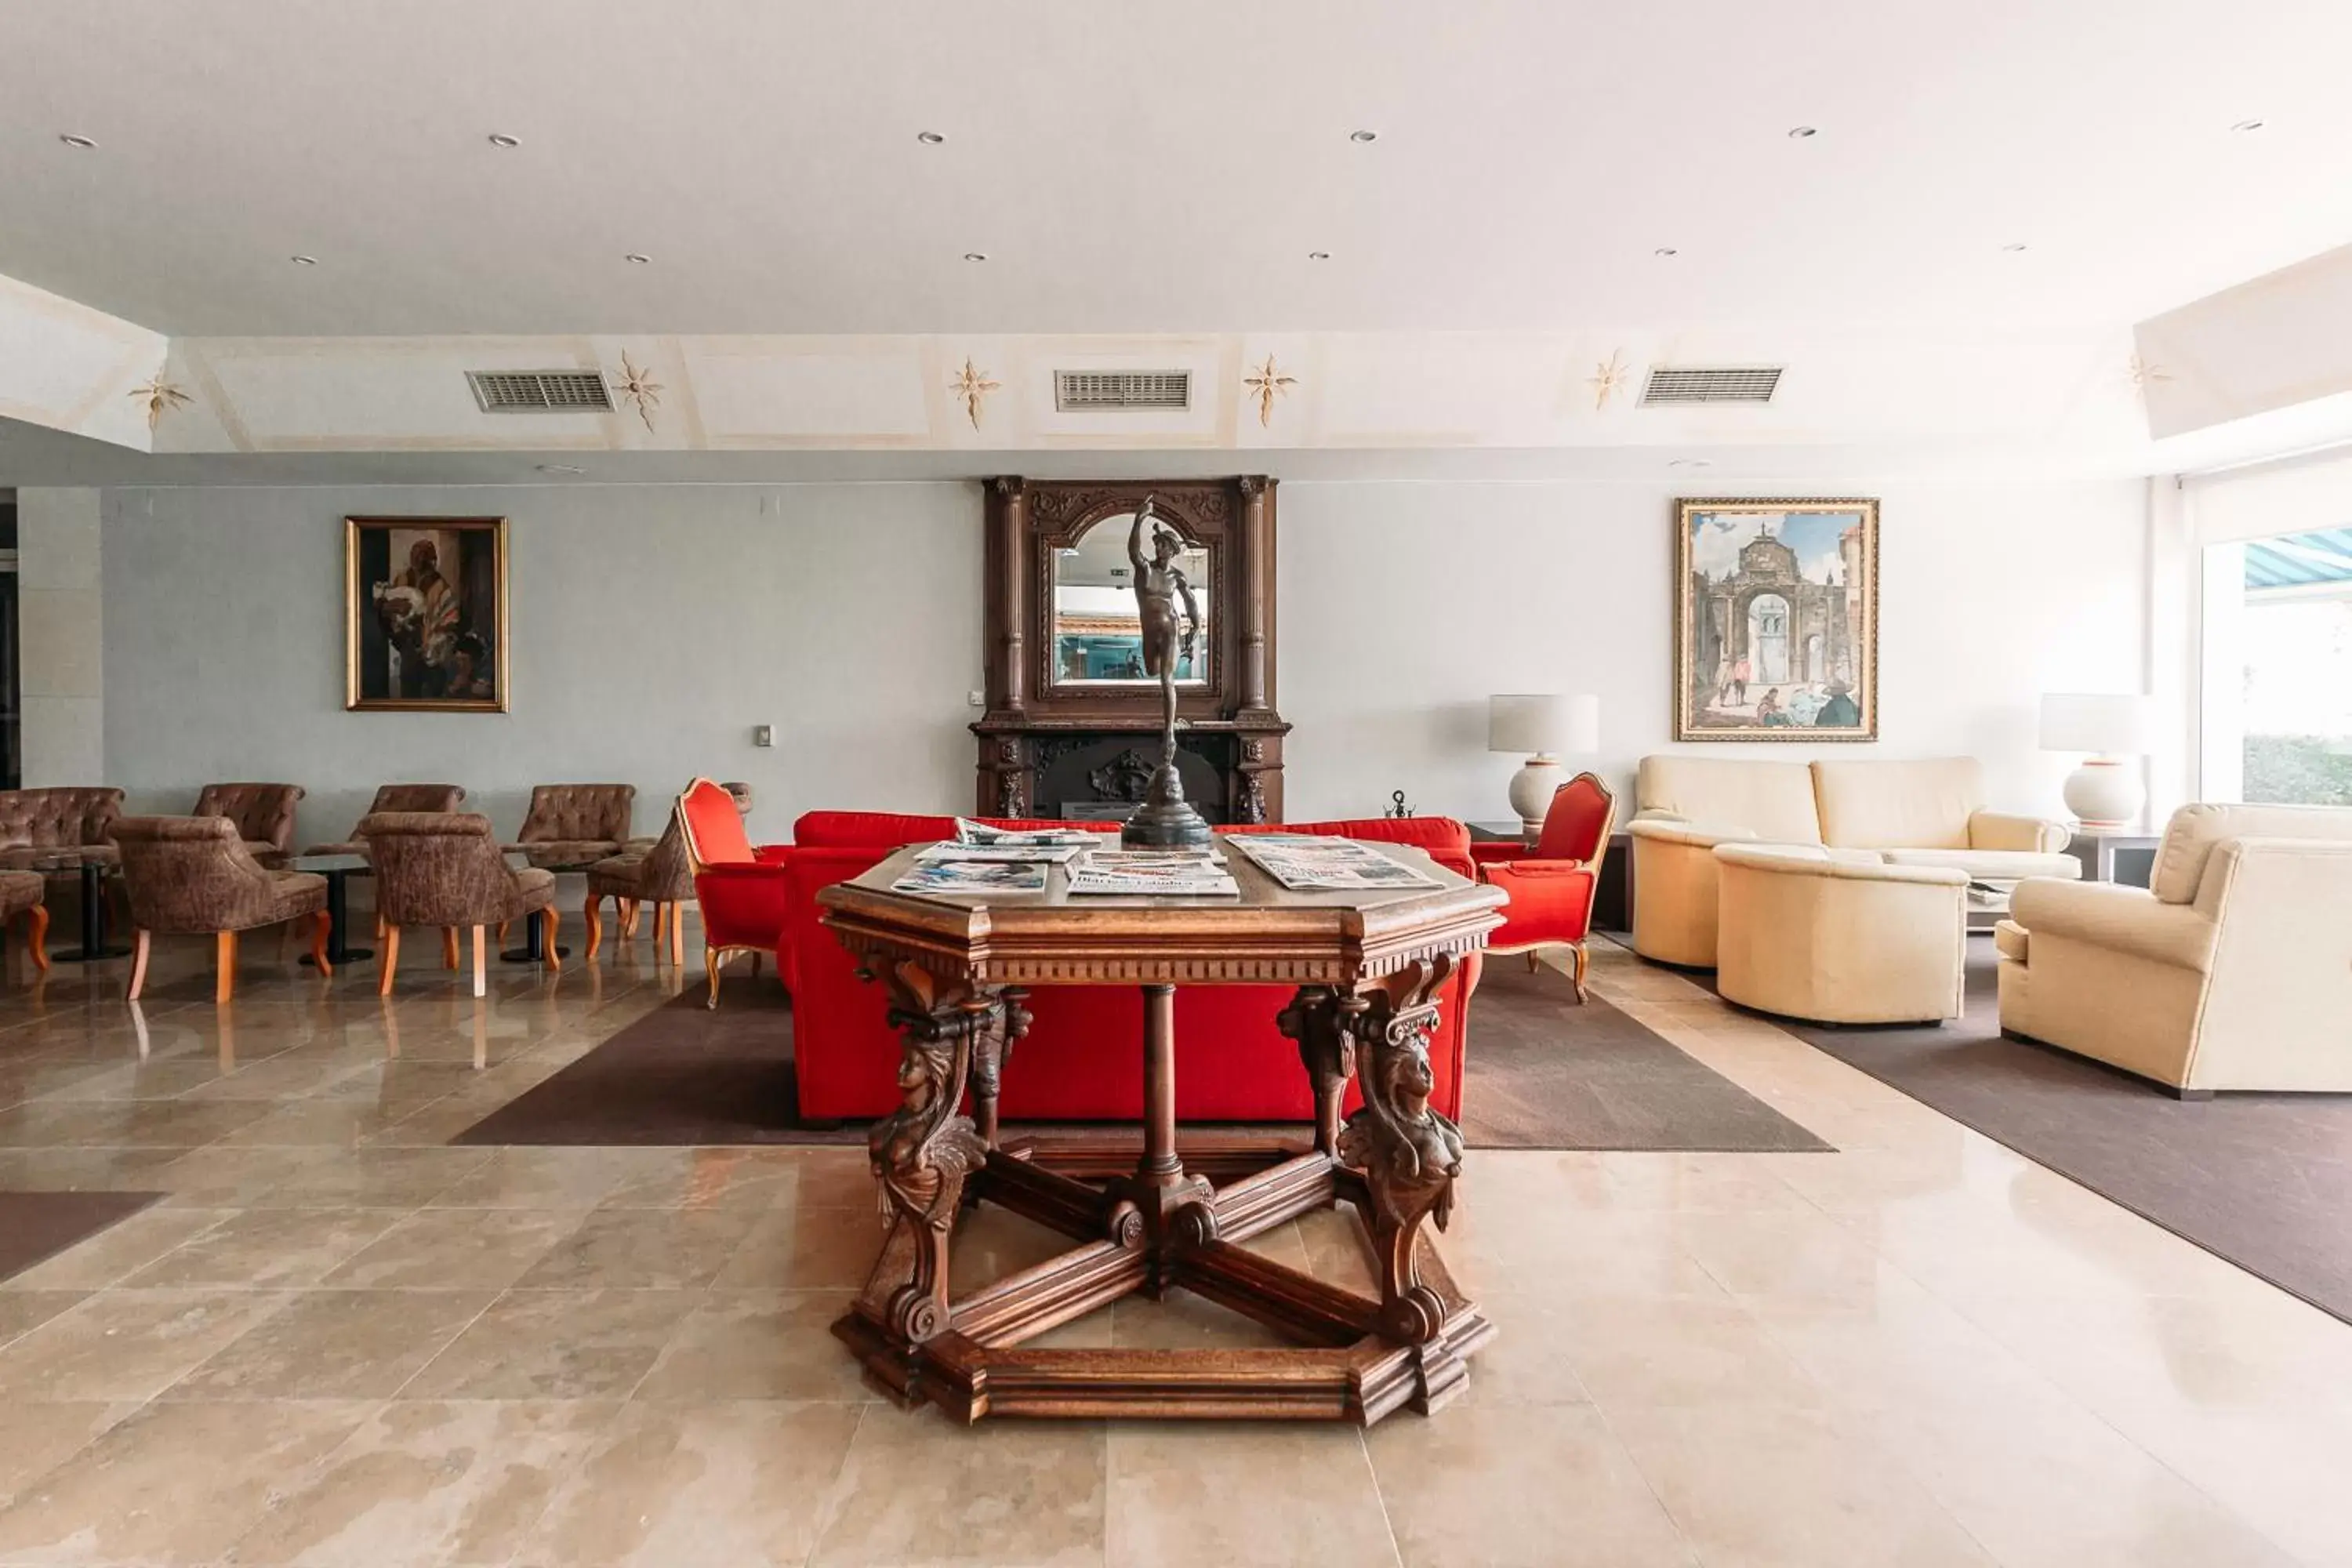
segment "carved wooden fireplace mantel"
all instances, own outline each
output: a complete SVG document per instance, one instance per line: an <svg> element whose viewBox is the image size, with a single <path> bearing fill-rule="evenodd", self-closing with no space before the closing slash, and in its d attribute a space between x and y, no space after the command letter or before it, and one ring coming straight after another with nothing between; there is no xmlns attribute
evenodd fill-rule
<svg viewBox="0 0 2352 1568"><path fill-rule="evenodd" d="M1007 476L987 482L984 626L987 714L971 727L977 740L976 811L991 816L1045 816L1139 799L1158 746L1160 688L1153 682L1087 667L1118 641L1118 577L1076 585L1063 580L1074 564L1123 557L1129 521L1147 494L1186 545L1205 631L1179 695L1179 763L1188 797L1212 823L1283 820L1283 742L1290 728L1276 710L1276 480L1248 475L1225 479L1164 481L1035 481ZM1057 583L1069 603L1057 607Z"/></svg>

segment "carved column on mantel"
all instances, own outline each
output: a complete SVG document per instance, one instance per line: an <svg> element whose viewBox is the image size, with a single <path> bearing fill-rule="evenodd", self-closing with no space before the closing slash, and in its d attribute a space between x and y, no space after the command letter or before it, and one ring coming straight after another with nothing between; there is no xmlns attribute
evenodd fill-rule
<svg viewBox="0 0 2352 1568"><path fill-rule="evenodd" d="M1000 499L992 553L1002 578L999 586L1000 623L997 628L998 657L993 672L1001 689L991 694L992 707L1017 716L1026 709L1027 666L1025 631L1029 616L1027 556L1028 488L1025 480L1017 477L1001 477L992 481Z"/></svg>
<svg viewBox="0 0 2352 1568"><path fill-rule="evenodd" d="M1273 612L1273 563L1268 520L1274 480L1263 476L1240 476L1234 482L1243 499L1244 547L1241 552L1245 616L1243 629L1239 710L1245 713L1270 709L1269 683L1271 625Z"/></svg>

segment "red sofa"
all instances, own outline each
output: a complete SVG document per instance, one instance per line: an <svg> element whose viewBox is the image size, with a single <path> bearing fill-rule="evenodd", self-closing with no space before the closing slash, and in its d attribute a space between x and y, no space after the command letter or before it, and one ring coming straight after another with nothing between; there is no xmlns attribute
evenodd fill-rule
<svg viewBox="0 0 2352 1568"><path fill-rule="evenodd" d="M798 819L790 853L785 944L793 1005L800 1112L816 1120L884 1115L898 1106L899 1043L885 1021L884 990L856 978L855 962L820 921L817 891L863 873L902 845L941 839L953 832L950 817L817 811ZM1005 1120L1132 1120L1142 1106L1141 995L1135 986L1036 987L1028 1004L1035 1020L1003 1073L1000 1112ZM1295 1043L1280 1034L1275 1018L1295 992L1285 986L1202 986L1178 992L1178 1116L1185 1121L1313 1121L1311 1097ZM1435 817L1362 820L1219 830L1318 833L1411 844L1461 875L1475 876L1466 828L1454 820ZM1437 994L1442 1014L1429 1050L1436 1082L1431 1103L1449 1116L1459 1114L1467 1001L1479 975L1475 956Z"/></svg>

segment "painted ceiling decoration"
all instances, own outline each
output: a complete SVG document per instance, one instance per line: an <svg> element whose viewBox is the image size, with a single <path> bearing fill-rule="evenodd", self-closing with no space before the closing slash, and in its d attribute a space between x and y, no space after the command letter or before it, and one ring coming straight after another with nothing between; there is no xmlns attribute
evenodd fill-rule
<svg viewBox="0 0 2352 1568"><path fill-rule="evenodd" d="M1623 387L1633 370L1621 350L1613 350L1609 359L1597 364L1587 384L1594 389L1594 411L1604 410Z"/></svg>
<svg viewBox="0 0 2352 1568"><path fill-rule="evenodd" d="M622 374L614 380L614 387L633 405L648 434L655 431L652 411L659 405L664 384L652 379L649 370L635 365L627 351L624 350L621 356Z"/></svg>
<svg viewBox="0 0 2352 1568"><path fill-rule="evenodd" d="M976 431L981 427L982 405L988 395L1001 389L1000 382L987 378L987 373L976 369L973 360L967 356L960 374L949 383L949 389L962 400L971 427Z"/></svg>
<svg viewBox="0 0 2352 1568"><path fill-rule="evenodd" d="M163 414L186 405L192 400L184 389L167 380L162 371L158 371L149 381L133 389L128 395L143 405L147 423L151 435L157 430Z"/></svg>
<svg viewBox="0 0 2352 1568"><path fill-rule="evenodd" d="M1244 379L1244 384L1257 400L1259 423L1262 428L1269 426L1273 408L1277 396L1286 395L1296 383L1296 378L1279 371L1275 357L1269 353L1263 364Z"/></svg>

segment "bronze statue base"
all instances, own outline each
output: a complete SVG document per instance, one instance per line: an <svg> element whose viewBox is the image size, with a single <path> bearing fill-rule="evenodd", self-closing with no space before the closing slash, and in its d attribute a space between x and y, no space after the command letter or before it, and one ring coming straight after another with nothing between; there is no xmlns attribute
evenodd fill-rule
<svg viewBox="0 0 2352 1568"><path fill-rule="evenodd" d="M1183 796L1181 785L1173 768L1164 763L1153 773L1143 803L1122 827L1121 845L1129 848L1205 849L1213 843L1209 824Z"/></svg>

